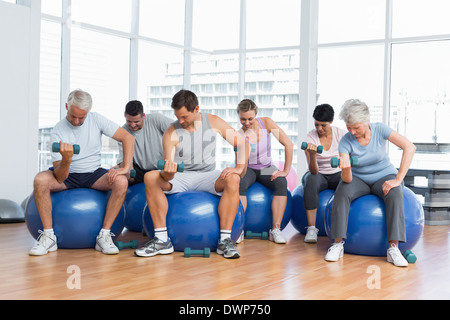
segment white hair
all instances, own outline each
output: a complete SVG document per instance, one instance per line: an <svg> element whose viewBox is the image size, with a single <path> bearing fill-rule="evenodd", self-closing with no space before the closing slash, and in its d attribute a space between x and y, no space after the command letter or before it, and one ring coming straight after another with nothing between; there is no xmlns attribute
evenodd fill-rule
<svg viewBox="0 0 450 320"><path fill-rule="evenodd" d="M90 94L80 89L76 89L71 92L70 93L67 99L67 104L69 109L72 105L74 105L81 109L89 112L92 106L92 98Z"/></svg>
<svg viewBox="0 0 450 320"><path fill-rule="evenodd" d="M339 115L340 119L344 121L347 125L353 125L359 123L363 123L368 124L370 121L370 114L369 109L365 102L363 102L357 99L350 99L344 102Z"/></svg>

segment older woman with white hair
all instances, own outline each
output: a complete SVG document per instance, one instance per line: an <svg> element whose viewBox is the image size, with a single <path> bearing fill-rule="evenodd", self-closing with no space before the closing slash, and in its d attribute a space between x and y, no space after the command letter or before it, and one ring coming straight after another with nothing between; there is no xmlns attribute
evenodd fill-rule
<svg viewBox="0 0 450 320"><path fill-rule="evenodd" d="M350 205L353 200L367 194L374 194L383 199L386 206L386 219L388 240L391 246L387 251L387 261L392 263L396 266L407 267L408 263L398 248L398 243L406 241L403 193L403 180L412 161L416 148L409 140L383 123L371 123L369 108L363 101L352 99L345 102L340 113L340 118L345 122L349 132L341 139L339 146L339 166L342 170L341 181L336 189L332 211L331 236L334 242L327 252L325 260L330 261L337 261L343 256ZM386 147L388 141L403 150L400 166L398 170L394 167L389 158ZM351 167L350 157L357 157L359 166Z"/></svg>

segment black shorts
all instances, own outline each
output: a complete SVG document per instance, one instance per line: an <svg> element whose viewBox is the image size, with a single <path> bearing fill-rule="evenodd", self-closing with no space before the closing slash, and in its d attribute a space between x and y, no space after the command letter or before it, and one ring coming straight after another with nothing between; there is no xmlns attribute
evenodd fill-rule
<svg viewBox="0 0 450 320"><path fill-rule="evenodd" d="M67 187L68 189L81 188L91 188L94 183L101 177L106 173L108 172L108 170L103 168L99 168L93 172L87 173L69 173L69 175L67 179L63 182ZM48 169L52 171L55 169L52 167Z"/></svg>

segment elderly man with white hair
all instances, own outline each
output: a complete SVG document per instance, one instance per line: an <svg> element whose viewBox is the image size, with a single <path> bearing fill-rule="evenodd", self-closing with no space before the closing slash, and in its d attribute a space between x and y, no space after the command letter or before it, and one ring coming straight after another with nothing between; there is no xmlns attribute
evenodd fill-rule
<svg viewBox="0 0 450 320"><path fill-rule="evenodd" d="M78 88L69 94L66 105L67 115L54 126L51 135L52 142L60 143L59 152L52 152L53 167L36 175L34 182L34 196L36 204L44 229L39 236L37 244L30 250L29 255L44 255L57 249L57 240L53 230L51 192L57 192L74 188L90 188L105 191L111 190L111 195L108 201L102 228L97 236L95 249L105 254L117 254L119 251L112 241L110 230L124 202L128 186L127 176L131 169L134 150L134 137L118 125L96 112L90 112L92 105L92 98L90 94ZM124 156L123 167L116 170L107 170L101 167L102 134L122 143ZM80 146L80 154L74 154L73 143Z"/></svg>
<svg viewBox="0 0 450 320"><path fill-rule="evenodd" d="M398 242L406 242L406 237L403 192L403 180L412 161L416 148L409 140L383 123L370 123L370 114L368 106L360 100L352 99L345 102L340 113L340 117L346 124L348 131L341 140L339 146L339 166L342 170L341 181L336 189L332 211L331 237L335 241L326 253L325 261L337 261L343 256L350 205L353 200L367 194L375 194L384 200L386 207L387 234L390 247L387 251L387 261L397 266L407 267L408 263L398 248ZM403 151L400 165L398 171L392 164L387 153L387 144L388 140ZM358 157L359 166L351 167L350 157Z"/></svg>

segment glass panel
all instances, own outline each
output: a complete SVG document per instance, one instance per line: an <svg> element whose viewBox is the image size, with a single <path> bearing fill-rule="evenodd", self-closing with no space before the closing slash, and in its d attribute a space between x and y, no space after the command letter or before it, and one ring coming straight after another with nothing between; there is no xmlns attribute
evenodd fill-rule
<svg viewBox="0 0 450 320"><path fill-rule="evenodd" d="M121 38L77 28L72 26L71 68L70 75L71 90L80 88L90 93L93 99L93 104L92 111L99 113L118 124L122 124L124 121L123 114L125 105L129 99L129 40ZM106 158L114 159L118 152L117 143L110 141L105 137L102 152ZM116 164L113 160L102 163L108 168ZM107 155L113 155L113 158Z"/></svg>
<svg viewBox="0 0 450 320"><path fill-rule="evenodd" d="M169 42L180 44L184 43L185 8L185 0L172 0L168 1L164 0L153 0L151 1L140 1L140 27L139 31L141 35Z"/></svg>
<svg viewBox="0 0 450 320"><path fill-rule="evenodd" d="M139 46L138 99L143 103L146 113L157 112L164 114L170 118L174 118L173 112L170 107L172 96L182 88L183 80L183 51L179 49L175 49L167 47L154 45L144 41L140 41Z"/></svg>
<svg viewBox="0 0 450 320"><path fill-rule="evenodd" d="M61 58L61 29L60 24L45 21L41 21L41 28L40 63L40 79L39 102L39 171L45 170L52 166L50 150L50 132L53 127L60 119L60 86L61 68L60 64Z"/></svg>
<svg viewBox="0 0 450 320"><path fill-rule="evenodd" d="M248 49L255 48L280 47L283 46L298 46L300 43L300 25L301 1L295 0L280 0L276 1L270 0L247 0L247 43L246 45Z"/></svg>
<svg viewBox="0 0 450 320"><path fill-rule="evenodd" d="M380 39L384 38L385 30L385 5L386 1L374 0L319 0L319 43L339 42L376 39Z"/></svg>
<svg viewBox="0 0 450 320"><path fill-rule="evenodd" d="M446 0L429 0L425 1L421 0L393 0L393 36L396 37L421 36L425 35L450 34L450 19L448 19L448 14L450 10L450 1Z"/></svg>
<svg viewBox="0 0 450 320"><path fill-rule="evenodd" d="M245 97L253 100L258 107L258 117L269 117L276 122L279 127L284 130L294 144L293 168L295 168L297 161L296 150L298 142L298 131L299 79L299 61L300 63L299 51L269 51L271 52L247 53L245 81ZM284 162L284 147L280 144L276 138L272 136L272 160L275 162Z"/></svg>
<svg viewBox="0 0 450 320"><path fill-rule="evenodd" d="M450 118L450 76L450 62L448 58L450 54L450 41L437 41L433 42L427 42L400 44L392 45L392 69L390 115L391 126L416 144L417 150L412 167L426 169L448 169L450 165L449 151L450 147L450 131L447 126ZM396 148L392 148L392 153L396 155L397 160L400 161L401 154L396 153Z"/></svg>
<svg viewBox="0 0 450 320"><path fill-rule="evenodd" d="M374 46L345 47L320 49L318 55L318 92L318 104L327 103L333 106L335 112L334 125L347 129L345 123L339 119L339 113L342 106L345 101L353 98L362 100L369 106L371 115L371 122L383 122L383 87L384 49L382 45Z"/></svg>
<svg viewBox="0 0 450 320"><path fill-rule="evenodd" d="M211 51L221 49L233 49L239 47L240 8L240 0L234 0L223 1L217 0L194 0L193 27L193 47Z"/></svg>
<svg viewBox="0 0 450 320"><path fill-rule="evenodd" d="M60 0L41 0L41 12L47 14L56 16L61 17L62 15L62 1Z"/></svg>
<svg viewBox="0 0 450 320"><path fill-rule="evenodd" d="M128 32L130 32L131 26L131 0L71 0L71 7L72 19L77 22L82 22L90 24L113 29Z"/></svg>

